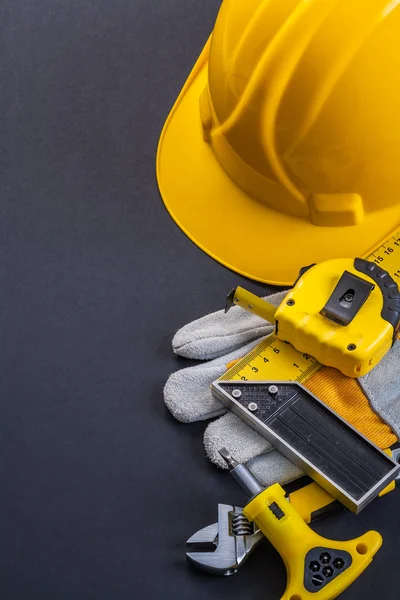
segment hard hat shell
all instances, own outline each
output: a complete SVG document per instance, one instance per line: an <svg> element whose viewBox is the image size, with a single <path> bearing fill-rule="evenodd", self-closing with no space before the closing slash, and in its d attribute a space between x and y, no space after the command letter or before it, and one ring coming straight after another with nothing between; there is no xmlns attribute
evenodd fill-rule
<svg viewBox="0 0 400 600"><path fill-rule="evenodd" d="M364 256L400 223L400 1L376 0L245 0L224 0L214 30L168 118L160 140L157 163L158 182L166 206L174 220L197 245L225 265L251 278L274 284L291 284L301 266L335 257Z"/></svg>

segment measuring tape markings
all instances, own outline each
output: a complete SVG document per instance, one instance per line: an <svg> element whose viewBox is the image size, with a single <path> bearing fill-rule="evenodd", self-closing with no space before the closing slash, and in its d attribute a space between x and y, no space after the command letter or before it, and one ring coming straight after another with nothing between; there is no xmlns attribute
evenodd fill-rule
<svg viewBox="0 0 400 600"><path fill-rule="evenodd" d="M225 373L219 380L256 380L260 381L270 379L296 381L302 384L322 366L315 358L307 354L303 354L295 349L291 344L278 339L275 335L271 334ZM366 259L374 262L389 273L393 278L397 279L400 287L400 229L394 233L374 251Z"/></svg>

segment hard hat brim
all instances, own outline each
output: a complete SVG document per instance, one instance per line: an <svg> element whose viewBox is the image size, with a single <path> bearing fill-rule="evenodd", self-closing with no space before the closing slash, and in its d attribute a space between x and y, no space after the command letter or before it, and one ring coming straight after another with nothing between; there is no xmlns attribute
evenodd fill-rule
<svg viewBox="0 0 400 600"><path fill-rule="evenodd" d="M234 184L219 164L210 145L204 141L199 111L199 99L207 84L209 41L202 52L165 124L160 138L157 155L157 176L160 192L166 207L174 221L193 242L210 256L230 269L254 280L276 285L292 285L302 266L334 258L366 256L400 223L400 206L365 215L361 224L349 227L319 227L304 219L300 219L271 209L264 203L253 199Z"/></svg>

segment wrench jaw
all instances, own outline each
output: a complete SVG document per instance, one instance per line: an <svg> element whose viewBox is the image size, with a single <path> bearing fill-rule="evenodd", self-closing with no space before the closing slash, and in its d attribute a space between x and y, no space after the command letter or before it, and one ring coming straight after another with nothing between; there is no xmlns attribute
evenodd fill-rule
<svg viewBox="0 0 400 600"><path fill-rule="evenodd" d="M254 549L263 538L263 534L258 530L254 531L253 525L248 522L242 514L242 509L231 505L218 504L218 522L208 526L200 530L188 539L187 546L191 551L186 553L187 558L193 565L214 575L227 576L234 574L247 559Z"/></svg>

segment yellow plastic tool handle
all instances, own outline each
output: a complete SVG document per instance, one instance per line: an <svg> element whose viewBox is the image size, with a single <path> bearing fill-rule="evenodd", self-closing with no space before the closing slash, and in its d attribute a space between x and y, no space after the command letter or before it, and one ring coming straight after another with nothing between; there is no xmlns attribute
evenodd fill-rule
<svg viewBox="0 0 400 600"><path fill-rule="evenodd" d="M283 488L277 483L262 492L247 504L243 512L248 519L254 522L281 555L287 570L287 588L281 600L333 600L354 582L367 567L382 544L382 538L378 532L370 531L355 539L343 542L329 540L320 536L310 529L298 512L287 500Z"/></svg>
<svg viewBox="0 0 400 600"><path fill-rule="evenodd" d="M306 523L310 523L320 518L325 516L335 509L333 505L337 505L338 509L343 508L339 502L319 485L314 481L297 490L288 494L288 499L291 505ZM379 498L394 490L396 486L396 481L393 481L379 493ZM390 456L392 455L390 450L384 451Z"/></svg>
<svg viewBox="0 0 400 600"><path fill-rule="evenodd" d="M227 299L226 312L233 304L239 306L247 311L255 314L271 323L275 323L275 314L278 308L258 296L239 286L229 294Z"/></svg>
<svg viewBox="0 0 400 600"><path fill-rule="evenodd" d="M293 492L288 495L288 499L291 505L306 523L310 523L318 518L318 515L323 516L331 511L330 506L334 503L338 504L338 509L342 506L337 503L336 499L320 486L316 482L312 482Z"/></svg>

